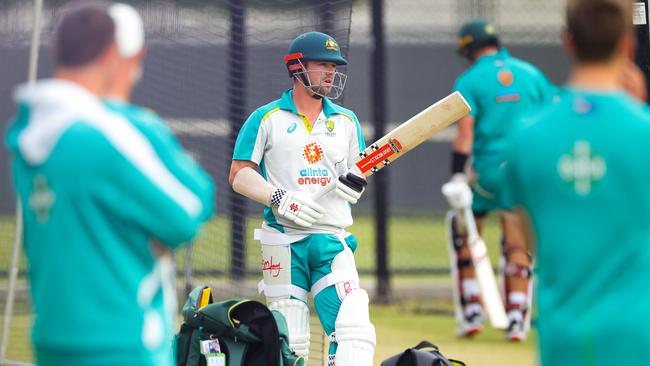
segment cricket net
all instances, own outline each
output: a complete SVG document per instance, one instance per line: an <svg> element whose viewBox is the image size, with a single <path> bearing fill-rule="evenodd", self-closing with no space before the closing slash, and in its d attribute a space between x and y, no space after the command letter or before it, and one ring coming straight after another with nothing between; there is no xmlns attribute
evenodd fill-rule
<svg viewBox="0 0 650 366"><path fill-rule="evenodd" d="M259 244L252 240L252 230L261 223L261 206L237 197L228 186L228 176L234 137L248 114L257 107L277 98L291 83L283 63L283 57L291 40L303 32L314 30L327 32L337 39L345 58L348 53L352 0L298 1L227 0L209 2L198 0L134 0L125 2L134 5L140 12L144 20L148 50L143 80L133 93L134 103L154 109L169 123L183 145L208 171L217 185L216 206L219 214L208 223L194 245L178 252L176 256L180 303L191 286L204 285L212 286L217 300L232 297L257 297L256 284L261 277L260 267L261 259ZM16 222L15 199L4 180L0 186L0 306L0 338L1 344L0 365L29 364L34 360L29 345L29 329L32 321L25 260L20 250L20 238L14 239L20 225ZM7 0L0 2L0 47L15 60L15 74L21 73L6 89L26 79L30 48L34 47L33 61L39 56L38 77L51 76L52 67L47 50L47 41L62 7L68 1L58 0L28 1ZM322 365L326 342L317 320L313 318L310 363ZM4 176L9 174L8 166L2 161L0 167ZM19 260L12 264L13 252ZM35 24L36 19L42 19L41 25ZM36 35L32 40L32 29Z"/></svg>

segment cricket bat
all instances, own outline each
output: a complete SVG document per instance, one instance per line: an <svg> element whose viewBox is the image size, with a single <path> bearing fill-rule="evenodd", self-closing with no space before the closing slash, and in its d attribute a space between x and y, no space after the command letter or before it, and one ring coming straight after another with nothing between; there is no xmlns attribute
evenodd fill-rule
<svg viewBox="0 0 650 366"><path fill-rule="evenodd" d="M481 298L486 312L492 326L497 329L505 329L510 325L507 317L502 299L489 257L486 244L479 234L477 228L471 206L462 209L462 211L468 236L468 243L481 293Z"/></svg>
<svg viewBox="0 0 650 366"><path fill-rule="evenodd" d="M471 108L462 95L456 91L425 109L397 127L359 153L353 163L363 176L368 177L387 166L429 138L469 113ZM334 188L335 184L331 184L312 197L315 201Z"/></svg>

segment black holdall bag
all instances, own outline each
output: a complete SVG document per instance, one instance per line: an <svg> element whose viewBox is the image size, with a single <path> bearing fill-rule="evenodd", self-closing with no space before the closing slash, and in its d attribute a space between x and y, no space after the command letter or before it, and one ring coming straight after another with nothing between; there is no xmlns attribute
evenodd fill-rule
<svg viewBox="0 0 650 366"><path fill-rule="evenodd" d="M440 353L437 346L427 341L422 341L419 344L412 348L408 348L403 352L387 359L382 362L380 366L466 366L463 362L447 358Z"/></svg>

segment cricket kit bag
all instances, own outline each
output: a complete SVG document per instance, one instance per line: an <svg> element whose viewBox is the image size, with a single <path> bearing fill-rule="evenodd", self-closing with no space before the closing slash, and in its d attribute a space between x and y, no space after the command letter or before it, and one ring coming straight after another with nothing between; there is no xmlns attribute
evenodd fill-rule
<svg viewBox="0 0 650 366"><path fill-rule="evenodd" d="M243 299L231 299L213 303L208 287L197 287L190 294L182 310L184 321L175 339L175 358L177 366L304 366L304 360L291 351L288 340L288 331L285 319L279 312L270 310L260 302Z"/></svg>
<svg viewBox="0 0 650 366"><path fill-rule="evenodd" d="M403 352L387 359L382 362L380 366L466 366L463 362L446 358L439 351L438 347L427 341L422 341L419 344L412 348L408 348Z"/></svg>

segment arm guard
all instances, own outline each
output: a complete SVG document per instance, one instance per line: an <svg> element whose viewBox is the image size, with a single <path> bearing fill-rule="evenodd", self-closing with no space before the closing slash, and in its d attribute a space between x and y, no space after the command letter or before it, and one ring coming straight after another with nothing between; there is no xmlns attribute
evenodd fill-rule
<svg viewBox="0 0 650 366"><path fill-rule="evenodd" d="M255 201L267 206L271 206L270 197L277 188L268 182L255 170L249 167L245 167L238 171L233 181L232 187L234 191L239 193Z"/></svg>

